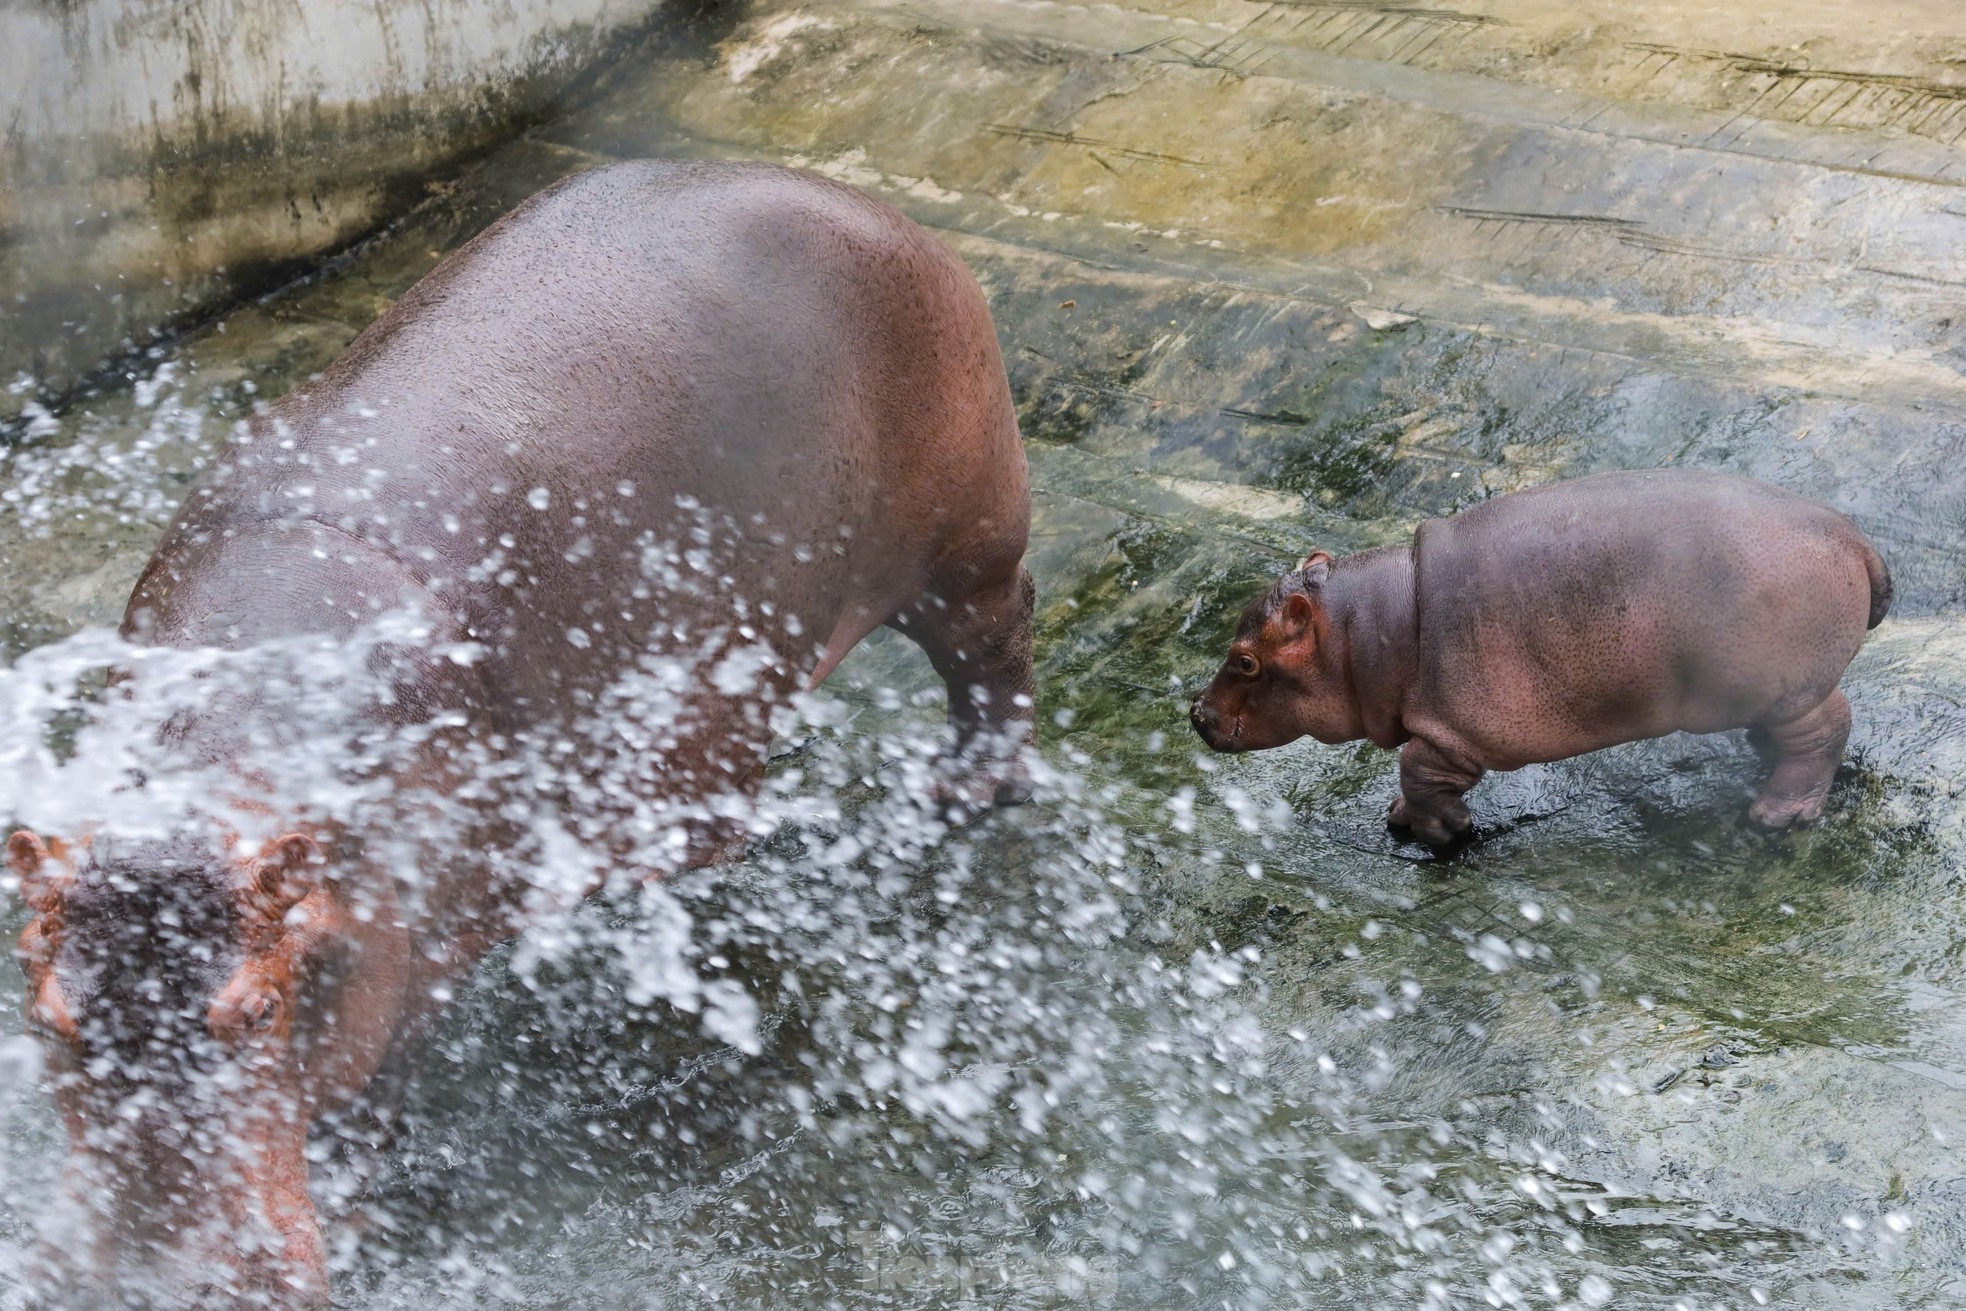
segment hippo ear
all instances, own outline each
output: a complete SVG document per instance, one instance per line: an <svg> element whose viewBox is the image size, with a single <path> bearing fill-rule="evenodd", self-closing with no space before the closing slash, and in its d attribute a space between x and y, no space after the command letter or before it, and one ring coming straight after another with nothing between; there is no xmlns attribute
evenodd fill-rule
<svg viewBox="0 0 1966 1311"><path fill-rule="evenodd" d="M8 868L18 881L23 899L36 914L45 915L58 913L67 884L67 872L58 857L40 837L26 829L13 833L6 844Z"/></svg>
<svg viewBox="0 0 1966 1311"><path fill-rule="evenodd" d="M1278 622L1287 641L1298 641L1310 632L1317 609L1317 603L1304 592L1293 592L1285 598L1278 612Z"/></svg>
<svg viewBox="0 0 1966 1311"><path fill-rule="evenodd" d="M1333 558L1329 552L1319 549L1313 551L1301 561L1296 571L1305 575L1304 582L1307 586L1322 586L1328 578L1329 568Z"/></svg>
<svg viewBox="0 0 1966 1311"><path fill-rule="evenodd" d="M312 837L299 833L291 833L272 841L251 866L252 883L247 892L254 908L269 921L281 921L292 908L312 892L319 882L319 870L325 861L320 846Z"/></svg>

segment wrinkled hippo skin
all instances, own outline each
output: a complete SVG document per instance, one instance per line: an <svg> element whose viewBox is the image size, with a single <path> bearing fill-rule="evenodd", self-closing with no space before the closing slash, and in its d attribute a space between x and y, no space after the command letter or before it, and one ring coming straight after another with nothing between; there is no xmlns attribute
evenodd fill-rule
<svg viewBox="0 0 1966 1311"><path fill-rule="evenodd" d="M1837 683L1865 637L1888 611L1893 589L1886 565L1855 525L1835 511L1765 483L1696 469L1604 473L1497 497L1456 516L1421 523L1412 542L1336 559L1317 551L1245 610L1225 664L1191 708L1196 731L1217 751L1278 747L1307 734L1329 744L1360 739L1400 751L1400 792L1388 822L1439 848L1471 830L1464 794L1489 770L1507 770L1679 731L1710 733L1749 727L1770 751L1774 769L1748 812L1753 823L1774 830L1819 819L1850 730L1850 707Z"/></svg>
<svg viewBox="0 0 1966 1311"><path fill-rule="evenodd" d="M181 1308L326 1306L330 1290L306 1160L308 1125L358 1097L428 1029L454 978L539 913L520 874L539 807L496 767L521 746L561 762L577 848L602 871L644 879L713 860L745 836L725 802L756 790L778 708L884 623L916 640L949 686L955 757L944 784L967 807L1014 799L1033 719L1028 474L999 347L982 290L952 251L893 209L820 177L761 166L645 162L585 172L539 194L440 264L318 377L261 412L196 484L130 597L124 633L139 644L244 648L297 635L353 638L384 613L412 607L429 631L387 654L392 690L367 712L367 736L410 742L384 795L435 797L464 827L399 891L397 870L241 764L234 772L260 834L204 830L138 843L97 835L12 835L7 858L33 911L21 948L71 1142L72 1209L93 1217L94 1240L61 1244L44 1289L50 1306L101 1306L127 1275L165 1284L155 1304ZM159 732L219 768L239 762L260 693L235 686ZM654 798L674 824L629 824ZM123 1115L137 1086L153 1089L142 1115Z"/></svg>

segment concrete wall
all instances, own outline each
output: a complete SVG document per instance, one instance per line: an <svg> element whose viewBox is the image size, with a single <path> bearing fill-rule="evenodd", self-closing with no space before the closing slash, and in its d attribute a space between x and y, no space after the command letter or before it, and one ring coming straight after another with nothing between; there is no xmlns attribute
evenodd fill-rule
<svg viewBox="0 0 1966 1311"><path fill-rule="evenodd" d="M574 93L593 63L679 5L670 0L84 0L0 0L0 422L31 402L67 392L105 360L143 346L159 328L283 277L402 211L446 165L494 143Z"/></svg>

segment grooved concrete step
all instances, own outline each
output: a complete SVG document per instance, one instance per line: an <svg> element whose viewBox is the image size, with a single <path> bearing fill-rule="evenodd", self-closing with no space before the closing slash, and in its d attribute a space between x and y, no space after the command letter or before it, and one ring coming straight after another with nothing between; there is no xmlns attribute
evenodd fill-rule
<svg viewBox="0 0 1966 1311"><path fill-rule="evenodd" d="M802 6L759 21L730 54L723 77L678 80L660 100L679 126L710 141L767 148L854 179L896 179L956 227L999 232L1023 219L1029 243L1125 258L1108 225L1161 239L1146 253L1186 264L1190 275L1339 302L1357 300L1419 317L1778 386L1956 409L1966 402L1966 328L1956 308L1966 293L1966 200L1950 170L1962 152L1903 126L1822 129L1721 108L1630 100L1414 65L1425 45L1381 60L1353 58L1365 41L1300 44L1330 27L1313 16L1376 13L1388 34L1408 23L1522 35L1512 23L1362 6L1211 5L1205 18L1129 7L1000 0ZM1940 84L1900 88L1894 100L1950 125L1957 100ZM1640 62L1696 58L1628 50Z"/></svg>

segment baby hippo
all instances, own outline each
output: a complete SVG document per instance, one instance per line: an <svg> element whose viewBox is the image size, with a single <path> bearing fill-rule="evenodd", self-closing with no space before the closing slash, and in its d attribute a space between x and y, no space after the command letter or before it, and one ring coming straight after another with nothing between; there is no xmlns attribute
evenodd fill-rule
<svg viewBox="0 0 1966 1311"><path fill-rule="evenodd" d="M1498 497L1456 516L1421 523L1410 546L1383 547L1338 559L1316 551L1245 610L1224 665L1191 708L1194 728L1217 751L1266 750L1308 735L1328 744L1363 738L1400 751L1400 791L1388 821L1431 846L1447 846L1472 828L1464 795L1483 775L1681 731L1711 733L1747 727L1769 748L1774 768L1748 812L1755 825L1775 830L1819 819L1851 727L1850 706L1837 684L1864 637L1890 609L1893 581L1877 551L1845 516L1778 488L1740 477L1689 469L1603 473Z"/></svg>

